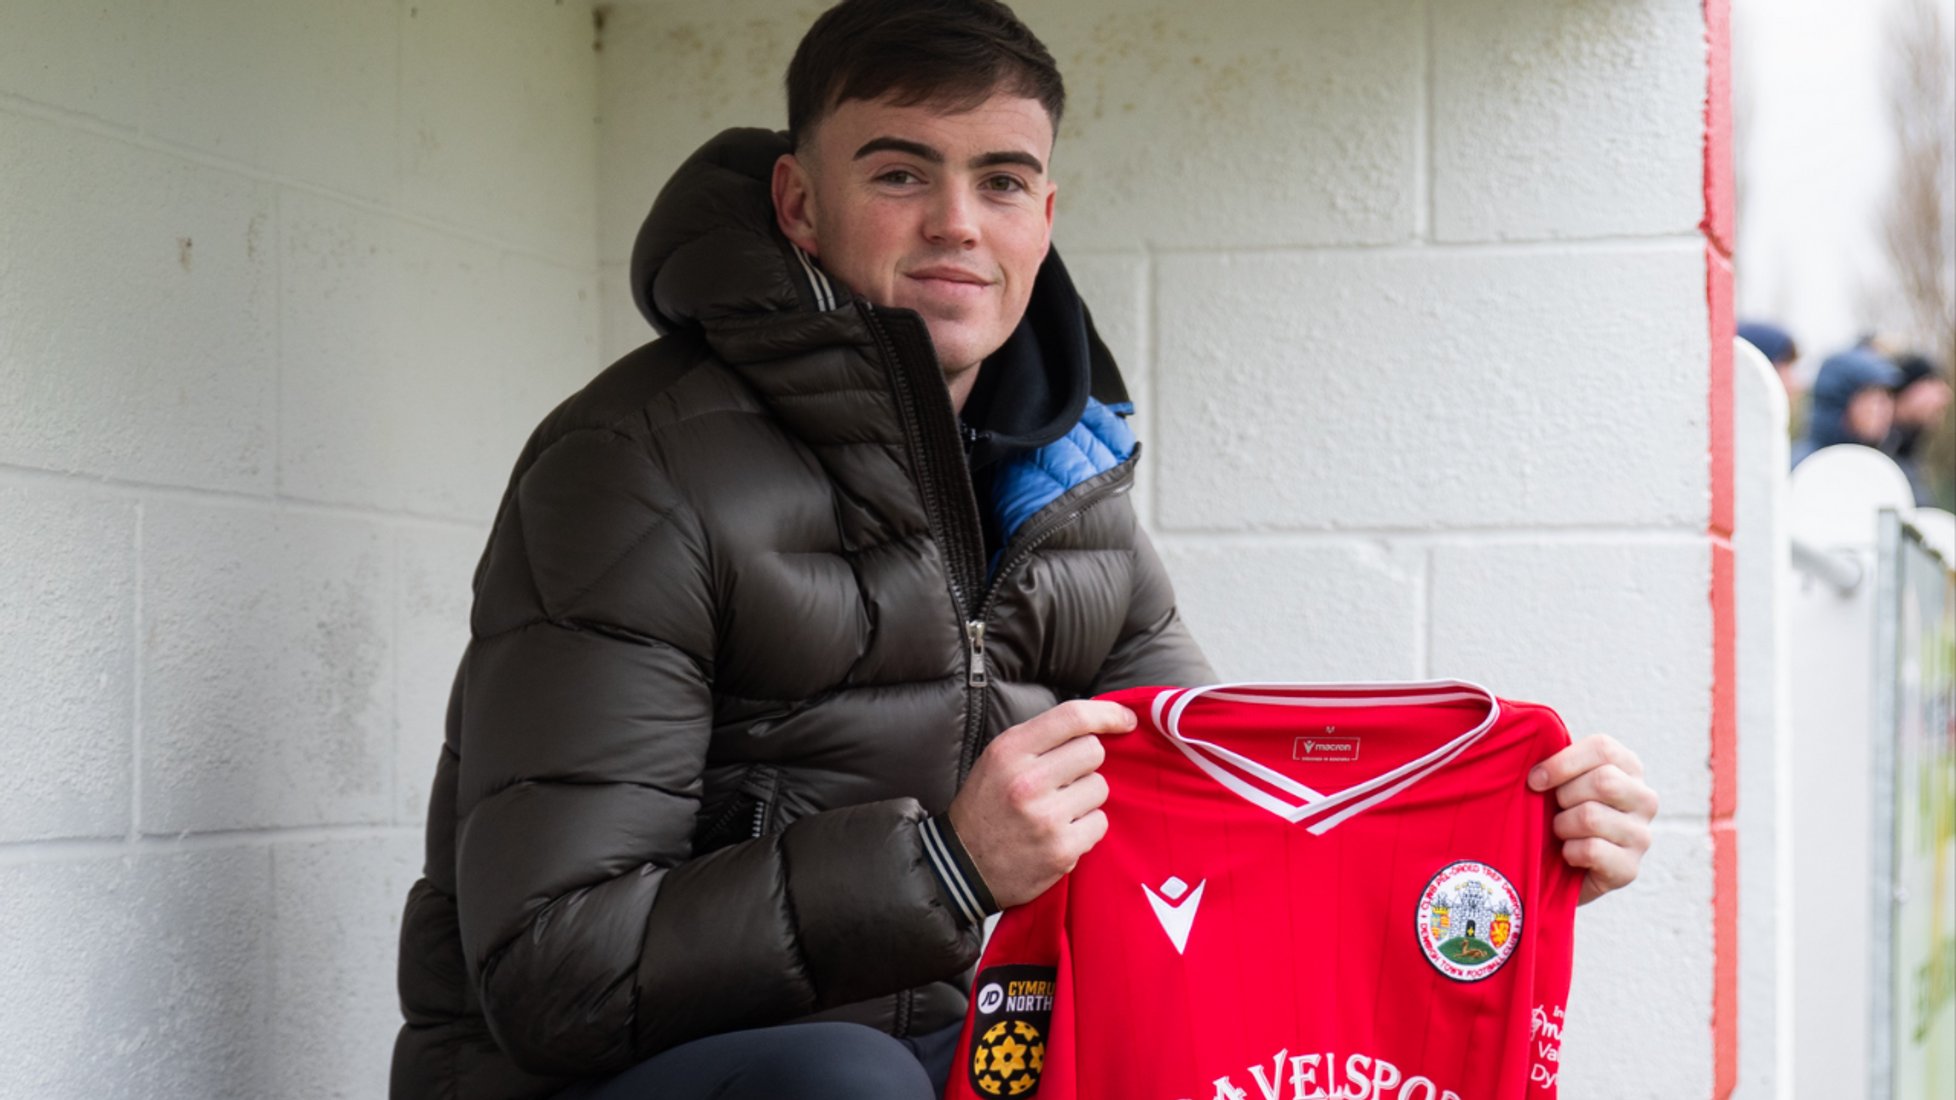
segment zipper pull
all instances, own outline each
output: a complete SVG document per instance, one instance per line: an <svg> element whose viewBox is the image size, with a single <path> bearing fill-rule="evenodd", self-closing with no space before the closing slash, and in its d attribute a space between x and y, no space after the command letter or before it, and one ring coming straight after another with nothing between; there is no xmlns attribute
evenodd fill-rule
<svg viewBox="0 0 1956 1100"><path fill-rule="evenodd" d="M965 629L968 646L968 667L967 688L982 688L988 686L988 676L984 663L984 637L986 629L985 623L979 619L965 622Z"/></svg>

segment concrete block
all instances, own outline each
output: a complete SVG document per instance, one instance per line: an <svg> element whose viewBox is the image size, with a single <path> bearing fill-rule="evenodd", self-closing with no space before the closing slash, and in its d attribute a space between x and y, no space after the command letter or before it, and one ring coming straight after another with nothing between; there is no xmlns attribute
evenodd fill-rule
<svg viewBox="0 0 1956 1100"><path fill-rule="evenodd" d="M606 264L626 264L641 223L671 173L705 141L728 127L786 128L783 76L796 45L817 16L833 4L828 0L718 0L711 4L676 5L631 3L605 5L599 72L599 258Z"/></svg>
<svg viewBox="0 0 1956 1100"><path fill-rule="evenodd" d="M0 113L0 258L12 277L0 279L0 463L213 489L266 493L271 489L276 348L272 189L237 176L42 121ZM0 56L19 42L10 31ZM0 70L15 71L1 56Z"/></svg>
<svg viewBox="0 0 1956 1100"><path fill-rule="evenodd" d="M1436 547L1433 552L1430 653L1432 674L1476 679L1503 696L1543 703L1557 709L1575 738L1606 732L1637 752L1667 815L1704 814L1709 806L1709 740L1712 663L1709 546L1682 540L1644 543L1558 543Z"/></svg>
<svg viewBox="0 0 1956 1100"><path fill-rule="evenodd" d="M0 44L0 91L91 116L159 140L364 197L384 200L395 190L398 32L396 0L344 0L327 6L303 0L267 0L255 3L169 3L82 5L51 0L16 0L8 5L8 30Z"/></svg>
<svg viewBox="0 0 1956 1100"><path fill-rule="evenodd" d="M1415 225L1417 123L1424 79L1420 52L1422 5L1411 0L1342 0L1304 4L1276 0L1200 5L1161 0L1124 4L1082 4L1074 0L1029 0L1014 7L1051 49L1068 83L1069 103L1052 163L1060 187L1058 219L1076 248L1255 246L1393 241L1412 237Z"/></svg>
<svg viewBox="0 0 1956 1100"><path fill-rule="evenodd" d="M154 503L147 506L144 536L142 831L153 833L387 821L392 816L394 725L394 549L388 531L374 523L252 507Z"/></svg>
<svg viewBox="0 0 1956 1100"><path fill-rule="evenodd" d="M1711 921L1713 880L1711 846L1704 824L1661 824L1636 883L1579 910L1576 925L1577 950L1564 1039L1559 1095L1571 1097L1608 1097L1614 1100L1672 1100L1713 1095L1712 994L1714 981Z"/></svg>
<svg viewBox="0 0 1956 1100"><path fill-rule="evenodd" d="M465 225L585 269L594 262L597 140L597 60L590 4L541 4L531 0L416 0L404 5L401 38L401 119L399 128L402 200L408 208L440 220Z"/></svg>
<svg viewBox="0 0 1956 1100"><path fill-rule="evenodd" d="M485 245L308 195L290 194L285 197L281 489L289 495L351 505L396 509L483 523L491 518L514 457L538 418L594 372L598 360L595 274L493 250Z"/></svg>
<svg viewBox="0 0 1956 1100"><path fill-rule="evenodd" d="M496 288L496 315L488 320L501 355L500 396L492 431L479 440L492 451L498 499L519 450L543 416L592 379L609 362L600 349L600 291L596 269L579 270L535 261L519 255L505 255L500 263ZM493 514L479 516L485 526Z"/></svg>
<svg viewBox="0 0 1956 1100"><path fill-rule="evenodd" d="M404 830L398 837L277 846L272 849L274 894L272 1059L276 1086L272 1093L287 1100L333 1099L386 1096L392 1046L401 1021L395 978L401 918L407 892L419 874L422 858L420 837Z"/></svg>
<svg viewBox="0 0 1956 1100"><path fill-rule="evenodd" d="M1447 241L1694 233L1704 214L1704 107L1707 83L1705 32L1701 0L1661 0L1630 4L1596 4L1565 0L1450 0L1433 4L1432 181L1435 237Z"/></svg>
<svg viewBox="0 0 1956 1100"><path fill-rule="evenodd" d="M418 825L425 820L430 788L443 739L448 700L456 670L468 641L472 575L488 535L486 530L443 530L414 526L397 530L400 546L398 683L397 822Z"/></svg>
<svg viewBox="0 0 1956 1100"><path fill-rule="evenodd" d="M133 504L75 486L0 486L0 624L0 683L10 684L0 725L0 842L122 834L128 829L133 707L136 513Z"/></svg>
<svg viewBox="0 0 1956 1100"><path fill-rule="evenodd" d="M45 861L0 865L0 896L11 934L0 938L0 1025L9 1040L0 1046L0 1078L10 1096L85 1099L183 1097L253 1100L274 1094L267 1081L270 868L264 849L238 849L64 862Z"/></svg>
<svg viewBox="0 0 1956 1100"><path fill-rule="evenodd" d="M1051 167L1061 184L1058 223L1075 249L1387 241L1410 238L1415 221L1415 146L1423 67L1419 62L1420 5L1410 0L1290 4L1269 0L1194 8L1165 1L1117 6L1048 0L1024 0L1014 8L1051 49L1069 85L1069 107ZM709 6L612 5L607 8L600 73L600 256L607 263L625 263L640 222L670 173L705 140L728 126L785 126L782 77L797 41L827 2L724 0Z"/></svg>
<svg viewBox="0 0 1956 1100"><path fill-rule="evenodd" d="M1077 256L1069 253L1064 257L1069 271L1094 320L1094 325L1117 363L1137 411L1128 423L1146 450L1137 472L1132 497L1138 515L1145 524L1151 519L1155 462L1154 445L1154 410L1151 363L1147 353L1150 318L1148 259L1140 254L1090 254Z"/></svg>
<svg viewBox="0 0 1956 1100"><path fill-rule="evenodd" d="M1704 526L1707 506L1707 326L1702 248L1683 246L1603 252L1407 252L1164 256L1156 263L1159 521L1166 529L1331 528L1605 524Z"/></svg>
<svg viewBox="0 0 1956 1100"><path fill-rule="evenodd" d="M1220 676L1227 680L1336 681L1419 678L1421 554L1373 544L1338 546L1207 543L1199 539L1170 537L1160 548L1174 582L1180 609Z"/></svg>

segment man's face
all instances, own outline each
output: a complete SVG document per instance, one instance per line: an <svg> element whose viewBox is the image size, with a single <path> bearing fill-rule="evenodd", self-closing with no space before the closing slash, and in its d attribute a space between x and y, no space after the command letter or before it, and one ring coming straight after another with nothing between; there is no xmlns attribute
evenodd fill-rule
<svg viewBox="0 0 1956 1100"><path fill-rule="evenodd" d="M1051 122L1038 100L1000 93L970 110L952 112L930 104L897 107L884 100L843 102L817 124L800 154L782 157L774 172L774 198L783 233L820 261L826 271L877 306L914 309L926 323L942 367L959 404L975 377L971 370L1005 342L1025 312L1036 273L1049 247L1056 189L1045 172L1054 140Z"/></svg>
<svg viewBox="0 0 1956 1100"><path fill-rule="evenodd" d="M1951 385L1934 376L1919 379L1903 389L1896 397L1894 417L1897 422L1910 427L1921 428L1932 426L1941 420L1952 399Z"/></svg>
<svg viewBox="0 0 1956 1100"><path fill-rule="evenodd" d="M1877 387L1868 387L1857 391L1850 399L1844 414L1844 425L1851 436L1869 445L1877 444L1886 436L1893 422L1895 405L1889 390Z"/></svg>

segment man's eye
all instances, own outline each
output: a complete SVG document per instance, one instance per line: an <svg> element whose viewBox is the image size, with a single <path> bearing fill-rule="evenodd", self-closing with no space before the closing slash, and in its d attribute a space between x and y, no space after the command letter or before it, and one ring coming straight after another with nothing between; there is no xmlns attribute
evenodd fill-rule
<svg viewBox="0 0 1956 1100"><path fill-rule="evenodd" d="M909 171L904 169L893 169L878 176L877 181L895 184L904 184L916 182L917 177Z"/></svg>
<svg viewBox="0 0 1956 1100"><path fill-rule="evenodd" d="M1005 192L1014 192L1023 191L1027 189L1023 181L1008 175L989 177L985 183L987 189Z"/></svg>

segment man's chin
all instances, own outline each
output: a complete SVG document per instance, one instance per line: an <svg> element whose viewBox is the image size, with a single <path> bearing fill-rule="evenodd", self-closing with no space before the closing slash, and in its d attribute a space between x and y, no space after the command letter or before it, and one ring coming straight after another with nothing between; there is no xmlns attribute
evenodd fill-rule
<svg viewBox="0 0 1956 1100"><path fill-rule="evenodd" d="M927 317L925 321L940 365L949 371L980 362L1004 341L987 341L983 334L972 331L968 326L948 324Z"/></svg>

